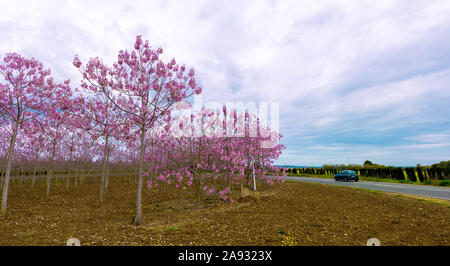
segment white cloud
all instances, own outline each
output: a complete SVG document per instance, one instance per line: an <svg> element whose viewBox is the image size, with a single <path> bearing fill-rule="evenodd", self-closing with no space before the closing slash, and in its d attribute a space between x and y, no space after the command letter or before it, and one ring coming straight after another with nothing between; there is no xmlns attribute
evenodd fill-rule
<svg viewBox="0 0 450 266"><path fill-rule="evenodd" d="M154 47L162 46L165 50L164 59L175 57L177 61L194 67L204 88L204 101L280 101L280 125L288 150L297 150L304 146L361 145L383 158L386 145L420 145L421 139L413 139L417 135L439 135L449 130L450 108L447 103L450 99L450 4L446 1L269 1L133 1L75 1L0 1L1 16L0 21L0 57L10 51L16 51L28 56L35 56L51 68L58 79L71 78L73 84L78 85L80 76L71 63L75 53L85 62L89 57L99 56L111 64L120 49L131 49L136 35L141 34ZM318 164L338 158L325 153L290 156L290 164L301 164L304 159ZM441 160L449 158L448 147L430 147L430 152L442 156ZM372 140L376 140L375 146L367 146ZM401 156L392 151L392 159Z"/></svg>

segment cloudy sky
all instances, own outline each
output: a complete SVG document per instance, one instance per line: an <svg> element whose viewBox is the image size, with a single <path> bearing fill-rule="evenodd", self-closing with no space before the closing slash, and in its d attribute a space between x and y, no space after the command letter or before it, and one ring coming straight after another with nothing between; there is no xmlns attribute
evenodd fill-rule
<svg viewBox="0 0 450 266"><path fill-rule="evenodd" d="M83 61L99 55L107 64L115 60L119 49L132 49L136 35L140 35L154 47L163 46L166 58L176 57L177 61L195 68L199 80L203 87L203 102L279 102L279 126L286 149L277 163L283 164L319 166L328 163L363 163L366 159L389 165L424 165L450 159L450 1L438 1L399 0L395 1L277 1L273 0L231 1L120 1L0 1L0 57L12 51L41 60L59 80L70 78L74 86L79 86L80 76L71 63L76 53Z"/></svg>

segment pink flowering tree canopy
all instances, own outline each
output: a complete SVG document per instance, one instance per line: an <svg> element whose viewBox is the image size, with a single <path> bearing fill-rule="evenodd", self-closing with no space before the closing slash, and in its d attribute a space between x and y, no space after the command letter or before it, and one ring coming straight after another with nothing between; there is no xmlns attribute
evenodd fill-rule
<svg viewBox="0 0 450 266"><path fill-rule="evenodd" d="M83 76L82 87L93 91L101 91L109 100L115 106L125 114L132 125L131 133L137 135L140 142L139 174L137 208L135 225L141 224L141 197L143 166L146 146L144 141L147 131L159 123L165 116L169 115L171 106L193 95L201 93L202 88L198 86L193 68L188 71L184 65L179 66L174 58L169 62L164 62L159 58L163 52L162 48L152 49L147 41L143 42L141 36L137 36L133 51L119 51L118 60L110 68L98 58L91 58L84 68L77 55L72 63L79 69Z"/></svg>
<svg viewBox="0 0 450 266"><path fill-rule="evenodd" d="M67 105L72 93L68 79L61 84L55 83L54 79L50 76L51 72L49 69L45 69L42 63L33 58L26 58L16 53L8 53L0 63L0 112L3 120L7 120L11 127L11 132L4 186L3 190L1 211L6 211L7 197L12 158L19 128L25 123L43 116L51 115L50 113Z"/></svg>

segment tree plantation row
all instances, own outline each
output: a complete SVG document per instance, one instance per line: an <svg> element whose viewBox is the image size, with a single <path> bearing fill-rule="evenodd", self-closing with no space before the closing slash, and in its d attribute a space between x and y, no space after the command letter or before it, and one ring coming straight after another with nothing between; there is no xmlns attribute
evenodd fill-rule
<svg viewBox="0 0 450 266"><path fill-rule="evenodd" d="M353 170L360 176L399 180L406 180L414 182L421 181L419 182L424 182L428 180L450 180L450 167L448 166L440 167L442 166L435 166L431 167L427 166L420 166L416 167L397 167L357 168L347 167L344 169ZM327 168L288 168L287 173L300 175L323 175L332 176L343 169L326 167Z"/></svg>
<svg viewBox="0 0 450 266"><path fill-rule="evenodd" d="M277 177L282 170L272 165L285 147L279 143L281 135L262 123L255 114L246 110L228 110L225 106L216 110L201 108L188 115L182 115L184 111L191 109L190 101L194 95L202 93L202 88L197 84L194 69L178 64L174 58L166 63L160 57L163 52L162 48L151 48L148 41L143 42L141 36L137 36L133 49L119 51L117 59L110 67L98 57L92 58L84 65L76 54L72 64L80 72L81 88L73 88L69 79L58 83L40 61L14 53L8 53L0 63L0 166L2 177L2 212L6 212L8 192L12 174L16 177L27 176L34 180L43 174L47 185L47 194L51 193L52 177L59 172L64 172L67 176L76 178L80 171L99 170L100 176L99 200L102 201L110 170L110 164L115 165L115 170L137 175L136 216L134 225L139 225L142 219L141 198L143 188L152 189L162 182L184 190L188 186L194 185L197 200L203 192L229 201L232 186L249 186L256 190L256 182L266 182L270 184L281 179L268 177L269 173Z"/></svg>

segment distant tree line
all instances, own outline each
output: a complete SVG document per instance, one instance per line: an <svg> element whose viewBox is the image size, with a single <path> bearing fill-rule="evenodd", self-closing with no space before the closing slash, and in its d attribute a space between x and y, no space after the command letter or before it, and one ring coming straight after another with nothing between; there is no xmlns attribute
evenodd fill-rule
<svg viewBox="0 0 450 266"><path fill-rule="evenodd" d="M371 163L373 162L366 160L363 165L355 164L344 165L346 164L325 165L321 168L314 168L310 167L306 168L289 168L286 172L296 175L333 175L342 170L355 170L360 176L367 177L372 177L399 180L407 180L415 182L418 181L423 182L427 180L441 180L450 179L450 161L445 161L429 166L422 166L419 164L415 167L401 167L387 166Z"/></svg>

